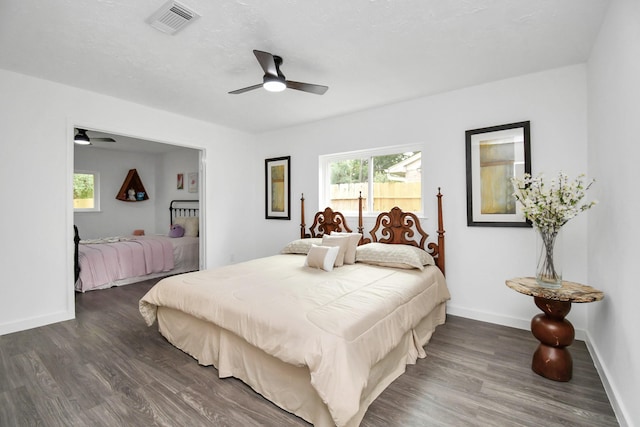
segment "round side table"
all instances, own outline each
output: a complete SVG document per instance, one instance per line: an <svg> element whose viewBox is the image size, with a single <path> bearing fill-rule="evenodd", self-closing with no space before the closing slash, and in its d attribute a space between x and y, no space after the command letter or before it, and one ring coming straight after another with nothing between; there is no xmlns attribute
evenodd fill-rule
<svg viewBox="0 0 640 427"><path fill-rule="evenodd" d="M574 327L565 317L570 311L572 303L587 303L601 300L605 297L603 292L589 286L563 280L561 288L553 289L539 286L534 277L522 277L506 280L506 285L517 292L534 297L534 303L544 312L533 317L531 321L531 333L541 342L533 355L532 364L532 370L542 376L555 381L569 381L572 376L573 360L567 347L573 343L575 335Z"/></svg>

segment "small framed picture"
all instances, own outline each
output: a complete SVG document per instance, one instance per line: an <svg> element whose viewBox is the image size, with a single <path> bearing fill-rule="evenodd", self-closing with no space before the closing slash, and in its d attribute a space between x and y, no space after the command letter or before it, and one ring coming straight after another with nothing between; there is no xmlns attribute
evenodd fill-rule
<svg viewBox="0 0 640 427"><path fill-rule="evenodd" d="M178 175L177 173L177 189L180 190L184 189L184 175L183 173L179 173Z"/></svg>
<svg viewBox="0 0 640 427"><path fill-rule="evenodd" d="M522 178L525 173L531 173L530 150L530 122L526 121L466 131L467 193L467 214L468 226L519 227L531 227L522 214L520 206L516 202L511 178Z"/></svg>
<svg viewBox="0 0 640 427"><path fill-rule="evenodd" d="M197 193L198 191L198 173L194 172L188 174L188 192L191 193Z"/></svg>
<svg viewBox="0 0 640 427"><path fill-rule="evenodd" d="M290 220L290 156L284 157L265 159L265 215L266 219L281 219Z"/></svg>

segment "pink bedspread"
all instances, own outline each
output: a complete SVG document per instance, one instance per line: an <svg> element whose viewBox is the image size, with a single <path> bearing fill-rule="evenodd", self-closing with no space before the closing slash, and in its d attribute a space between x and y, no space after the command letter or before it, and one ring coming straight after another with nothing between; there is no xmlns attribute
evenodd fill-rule
<svg viewBox="0 0 640 427"><path fill-rule="evenodd" d="M112 243L80 244L78 258L80 269L79 284L76 284L76 289L84 291L96 288L106 287L119 280L169 271L174 268L173 246L169 240L160 236L131 236L129 240Z"/></svg>

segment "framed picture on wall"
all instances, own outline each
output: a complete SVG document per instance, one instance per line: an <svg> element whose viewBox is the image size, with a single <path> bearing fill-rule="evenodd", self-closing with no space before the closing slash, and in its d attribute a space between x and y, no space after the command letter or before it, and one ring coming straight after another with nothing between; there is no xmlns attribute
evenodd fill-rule
<svg viewBox="0 0 640 427"><path fill-rule="evenodd" d="M265 159L265 219L281 219L290 220L290 156L284 157Z"/></svg>
<svg viewBox="0 0 640 427"><path fill-rule="evenodd" d="M531 173L530 150L530 122L526 121L466 131L467 217L468 226L519 227L531 227L522 214L521 209L514 196L511 178L522 178L525 173Z"/></svg>
<svg viewBox="0 0 640 427"><path fill-rule="evenodd" d="M178 173L177 176L177 189L180 190L184 189L184 174L182 173Z"/></svg>
<svg viewBox="0 0 640 427"><path fill-rule="evenodd" d="M188 192L191 193L197 193L198 191L198 173L194 172L188 174Z"/></svg>

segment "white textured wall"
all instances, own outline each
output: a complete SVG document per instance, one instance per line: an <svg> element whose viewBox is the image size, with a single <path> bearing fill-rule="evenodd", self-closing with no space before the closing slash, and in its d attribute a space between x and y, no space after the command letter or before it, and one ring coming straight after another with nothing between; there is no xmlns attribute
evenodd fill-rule
<svg viewBox="0 0 640 427"><path fill-rule="evenodd" d="M167 234L169 229L169 205L171 200L191 200L198 199L198 194L188 192L188 173L193 172L198 172L199 168L199 150L181 148L174 151L160 155L158 161L158 173L156 177L156 183L158 190L156 197L156 222L155 234ZM184 173L184 189L179 189L176 188L178 173Z"/></svg>
<svg viewBox="0 0 640 427"><path fill-rule="evenodd" d="M229 176L233 176L235 185L245 186L256 181L236 172L235 160L246 155L250 143L248 135L218 126L97 94L7 71L0 70L0 126L2 133L0 164L0 195L2 202L0 221L4 227L0 269L4 272L0 284L0 334L21 330L71 318L74 314L72 245L73 227L72 190L73 156L73 126L114 132L122 135L204 149L204 160L210 154L215 167L207 167L205 191L201 193L202 199L212 202L206 216L205 265L211 267L228 262L230 252L241 258L249 257L245 234L226 226L231 220L245 223L248 213L226 183ZM216 157L229 160L216 162Z"/></svg>
<svg viewBox="0 0 640 427"><path fill-rule="evenodd" d="M135 229L145 229L152 233L156 226L156 209L158 189L156 182L156 174L162 172L156 168L158 155L143 153L127 152L90 147L74 148L74 162L76 170L95 171L100 173L100 212L74 212L74 222L78 227L82 239L128 235ZM130 169L136 169L150 199L133 203L120 201L115 198L121 187Z"/></svg>
<svg viewBox="0 0 640 427"><path fill-rule="evenodd" d="M285 243L298 235L300 192L305 193L307 222L318 208L318 155L399 144L420 143L423 148L423 170L428 197L426 230L435 235L436 195L437 187L442 186L447 256L447 277L452 295L449 313L525 328L529 327L530 317L539 312L530 297L516 293L505 286L505 279L517 276L534 274L535 241L532 229L471 227L466 226L466 189L465 130L527 120L531 120L532 172L554 174L561 170L573 175L585 172L587 167L586 101L586 66L579 65L520 77L393 105L261 135L257 147L257 166L264 158L291 155L293 217L291 221L264 220L264 197L256 197L255 220L262 223L266 234L265 245L256 248L257 256L277 252ZM568 280L586 282L586 265L587 219L584 215L566 226L565 242L567 251L564 273ZM584 307L574 306L570 317L578 331L586 327Z"/></svg>
<svg viewBox="0 0 640 427"><path fill-rule="evenodd" d="M638 127L640 90L640 3L635 0L613 0L588 64L589 123L589 171L598 181L596 191L600 204L589 214L588 279L606 293L603 302L589 305L588 328L592 344L618 403L618 410L629 425L640 425L640 312L638 305L640 297L637 269L639 255L638 244L640 240L638 181L638 160L640 156L640 147Z"/></svg>

